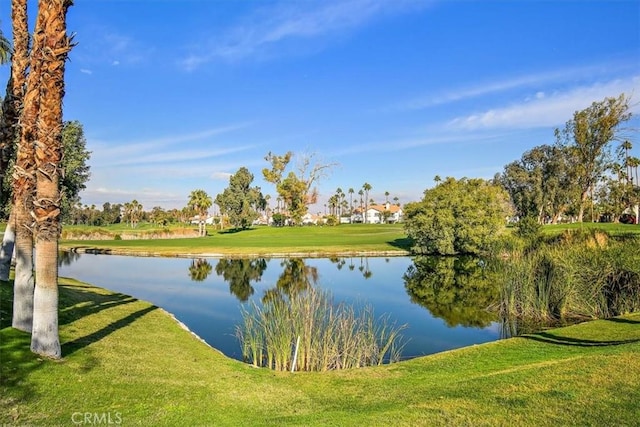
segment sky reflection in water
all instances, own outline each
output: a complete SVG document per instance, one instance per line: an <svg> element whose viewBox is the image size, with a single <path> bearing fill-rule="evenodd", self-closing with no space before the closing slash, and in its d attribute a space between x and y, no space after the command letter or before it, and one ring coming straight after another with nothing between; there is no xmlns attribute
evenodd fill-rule
<svg viewBox="0 0 640 427"><path fill-rule="evenodd" d="M484 314L477 304L486 304L488 296L472 294L465 291L470 283L484 283L482 275L472 262L456 263L455 268L464 272L454 272L454 261L416 259L415 264L411 257L359 257L328 259L270 259L236 260L211 258L198 260L175 258L153 258L64 253L61 259L60 276L70 277L148 301L172 313L209 344L231 357L241 358L241 350L235 335L235 327L241 322L240 305L252 300L260 301L266 292L286 292L288 287L315 283L322 288L330 290L336 302L344 301L361 304L372 304L377 318L387 312L397 324L409 324L403 335L407 342L402 354L403 359L500 339L500 324L493 322L493 316ZM482 285L473 286L482 291Z"/></svg>

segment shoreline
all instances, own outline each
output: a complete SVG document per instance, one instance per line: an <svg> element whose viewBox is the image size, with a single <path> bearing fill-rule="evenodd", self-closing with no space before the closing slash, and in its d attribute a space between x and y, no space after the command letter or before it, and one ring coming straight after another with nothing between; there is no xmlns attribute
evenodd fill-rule
<svg viewBox="0 0 640 427"><path fill-rule="evenodd" d="M245 253L233 252L160 252L136 250L128 250L104 248L92 247L64 247L59 250L66 252L100 255L109 255L151 257L180 258L258 258L262 257L267 258L327 258L335 256L338 257L356 257L360 256L381 257L391 257L412 256L413 254L409 251L401 250L379 251L312 251L308 252L302 251L260 252L249 252Z"/></svg>

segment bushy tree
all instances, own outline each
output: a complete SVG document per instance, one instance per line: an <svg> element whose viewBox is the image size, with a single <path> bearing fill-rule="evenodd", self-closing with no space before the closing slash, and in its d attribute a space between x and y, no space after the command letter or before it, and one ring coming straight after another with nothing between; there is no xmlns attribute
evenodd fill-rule
<svg viewBox="0 0 640 427"><path fill-rule="evenodd" d="M65 222L69 220L71 211L73 206L80 201L79 193L86 188L86 183L89 179L90 175L90 169L87 163L92 153L86 149L86 141L82 124L77 121L66 121L63 126L62 135L62 144L63 156L61 162L61 166L64 172L60 180L60 190L62 198L61 203L62 218Z"/></svg>
<svg viewBox="0 0 640 427"><path fill-rule="evenodd" d="M547 216L554 223L569 209L575 206L579 196L579 190L576 185L574 170L572 166L571 153L568 149L558 146L541 145L533 148L522 155L521 159L508 164L498 179L509 194L517 214L521 218L525 217L534 218L541 224Z"/></svg>
<svg viewBox="0 0 640 427"><path fill-rule="evenodd" d="M216 204L220 207L221 213L227 215L230 222L233 227L239 229L245 229L251 226L254 220L258 218L258 210L263 209L266 205L266 201L261 192L260 187L251 187L254 177L247 168L241 167L235 174L230 177L229 185L222 193L217 195L215 200Z"/></svg>
<svg viewBox="0 0 640 427"><path fill-rule="evenodd" d="M599 182L603 179L611 161L611 141L623 139L621 124L631 119L629 99L622 93L619 97L606 98L599 102L593 102L591 106L583 110L575 112L573 118L566 123L564 129L555 131L558 145L564 147L569 150L573 159L573 169L576 182L579 187L580 194L578 214L578 221L582 222L586 203L595 190Z"/></svg>
<svg viewBox="0 0 640 427"><path fill-rule="evenodd" d="M80 192L85 189L90 176L90 168L87 162L90 158L91 152L87 150L83 126L79 121L64 121L62 131L62 158L60 164L62 171L59 181L59 187L61 195L60 205L61 209L62 221L66 223L72 222L72 210L80 200ZM9 212L12 193L14 160L10 159L7 176L4 178L1 204L3 213Z"/></svg>
<svg viewBox="0 0 640 427"><path fill-rule="evenodd" d="M299 156L297 164L297 173L290 171L285 177L284 173L293 156L293 152L288 152L281 156L269 152L265 159L272 167L261 170L266 181L274 184L286 211L294 224L300 224L303 216L308 212L308 205L317 202L317 191L314 186L321 178L325 177L328 172L335 164L325 164L316 162L314 154Z"/></svg>
<svg viewBox="0 0 640 427"><path fill-rule="evenodd" d="M482 179L471 179L463 178L459 180L449 177L433 188L425 191L422 201L406 204L405 228L409 237L413 240L413 251L417 253L449 255L454 254L476 254L485 252L506 227L506 217L511 213L506 192L500 186Z"/></svg>

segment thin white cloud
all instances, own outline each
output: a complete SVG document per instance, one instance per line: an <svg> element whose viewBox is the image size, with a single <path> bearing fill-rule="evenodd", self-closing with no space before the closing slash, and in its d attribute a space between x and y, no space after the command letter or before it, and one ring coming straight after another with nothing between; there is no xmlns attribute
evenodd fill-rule
<svg viewBox="0 0 640 427"><path fill-rule="evenodd" d="M540 86L574 81L584 79L593 79L598 77L637 69L637 62L619 61L578 67L574 67L518 76L507 79L485 83L471 87L455 89L442 93L416 98L394 105L391 110L418 110L478 97L513 90L531 88L538 91L535 97L544 97L545 93L539 90Z"/></svg>
<svg viewBox="0 0 640 427"><path fill-rule="evenodd" d="M219 171L218 171L211 173L211 179L215 180L219 180L228 181L229 179L233 174L231 173Z"/></svg>
<svg viewBox="0 0 640 427"><path fill-rule="evenodd" d="M602 100L607 97L617 96L623 93L632 97L640 92L640 75L626 78L614 80L609 82L577 87L563 92L547 93L543 96L537 96L522 103L492 109L456 118L449 123L450 130L508 129L519 129L558 126L571 119L574 112L588 107L592 102Z"/></svg>
<svg viewBox="0 0 640 427"><path fill-rule="evenodd" d="M125 159L112 163L113 166L125 166L146 164L155 163L175 163L196 160L203 160L248 150L254 147L253 145L248 145L244 146L236 146L225 148L206 150L199 150L183 149L178 151L158 153L153 153L132 158Z"/></svg>
<svg viewBox="0 0 640 427"><path fill-rule="evenodd" d="M246 19L243 23L236 26L220 37L211 41L204 49L199 49L179 61L182 67L190 71L202 65L218 59L233 61L239 60L262 53L282 43L290 41L316 39L337 34L366 25L383 14L397 13L423 7L432 3L431 1L408 0L326 0L298 2L284 1L270 7L258 10Z"/></svg>
<svg viewBox="0 0 640 427"><path fill-rule="evenodd" d="M95 67L101 65L106 65L117 66L121 64L126 65L135 65L147 62L157 50L152 46L147 45L142 41L126 34L105 26L93 25L90 31L85 31L79 30L77 39L79 44L72 50L70 54L74 62L88 66Z"/></svg>
<svg viewBox="0 0 640 427"><path fill-rule="evenodd" d="M370 141L362 144L347 146L330 154L335 157L364 153L381 152L395 152L403 150L407 150L428 145L466 143L470 141L477 143L490 142L505 136L505 132L486 132L481 130L471 134L467 132L457 132L450 130L444 130L434 127L425 132L426 135L409 138L402 138L379 141Z"/></svg>
<svg viewBox="0 0 640 427"><path fill-rule="evenodd" d="M84 74L90 75L92 74L92 70L84 68L81 68L79 71Z"/></svg>
<svg viewBox="0 0 640 427"><path fill-rule="evenodd" d="M248 127L251 123L241 123L208 129L203 131L155 138L143 141L122 142L104 141L90 141L90 148L93 152L92 158L99 160L102 165L115 165L139 163L144 163L145 159L152 162L194 159L215 156L245 150L248 146L205 150L197 150L186 144L205 140ZM167 147L176 146L173 153L165 154ZM164 149L164 153L159 153L159 149Z"/></svg>

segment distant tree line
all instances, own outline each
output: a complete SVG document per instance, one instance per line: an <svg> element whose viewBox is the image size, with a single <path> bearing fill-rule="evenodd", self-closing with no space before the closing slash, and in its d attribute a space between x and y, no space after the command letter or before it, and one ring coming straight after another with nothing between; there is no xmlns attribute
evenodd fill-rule
<svg viewBox="0 0 640 427"><path fill-rule="evenodd" d="M423 200L405 205L405 227L409 236L413 241L413 250L418 253L435 254L476 254L488 251L506 228L506 220L513 216L529 229L535 229L532 224L553 223L563 220L582 222L587 211L591 220L617 221L625 215L637 223L640 188L638 184L638 159L631 156L630 130L622 127L631 117L628 98L623 94L617 97L607 98L575 113L562 129L555 129L555 144L537 146L523 154L522 158L505 166L503 173L496 175L493 180L447 178L443 181L437 176L435 188L425 190Z"/></svg>
<svg viewBox="0 0 640 427"><path fill-rule="evenodd" d="M563 129L555 129L555 144L537 146L524 153L520 159L506 165L502 174L496 176L496 180L502 184L509 194L518 218L531 217L542 223L546 222L555 223L565 218L571 218L578 222L582 222L587 211L590 222L602 220L616 222L628 211L640 202L640 191L638 176L639 159L630 155L632 144L629 138L632 130L622 126L630 120L629 99L623 94L615 98L607 98L575 113L572 119L568 121Z"/></svg>

